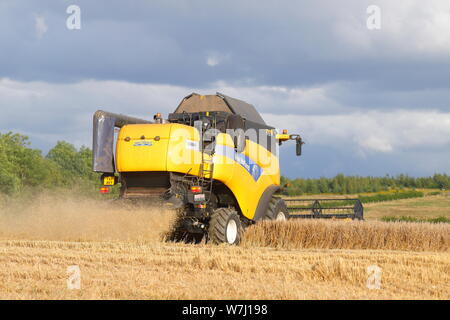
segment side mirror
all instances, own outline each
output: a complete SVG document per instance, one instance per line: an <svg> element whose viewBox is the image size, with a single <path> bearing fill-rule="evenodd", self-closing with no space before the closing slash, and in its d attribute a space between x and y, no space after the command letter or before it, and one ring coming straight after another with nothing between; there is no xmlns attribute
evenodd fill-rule
<svg viewBox="0 0 450 320"><path fill-rule="evenodd" d="M296 138L295 136L296 144L296 154L297 156L301 156L302 154L302 146L304 143L301 138L302 137L298 136Z"/></svg>

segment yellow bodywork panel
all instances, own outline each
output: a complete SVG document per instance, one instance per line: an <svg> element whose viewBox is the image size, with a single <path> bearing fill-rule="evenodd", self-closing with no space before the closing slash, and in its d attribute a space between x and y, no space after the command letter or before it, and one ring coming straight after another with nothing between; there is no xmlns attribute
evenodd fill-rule
<svg viewBox="0 0 450 320"><path fill-rule="evenodd" d="M149 124L127 125L122 128L118 138L116 152L116 164L118 172L135 172L166 171L199 175L201 161L200 142L199 132L193 127L180 124L170 124ZM265 148L250 140L246 140L246 147L243 153L237 153L234 148L233 140L229 134L221 133L216 136L216 146L213 161L214 165L213 178L225 184L235 196L243 215L249 219L253 218L259 201L265 190L270 186L280 184L279 162L277 157ZM209 155L205 154L204 158L209 159Z"/></svg>
<svg viewBox="0 0 450 320"><path fill-rule="evenodd" d="M276 137L277 140L281 141L285 141L290 140L290 135L288 134L277 134Z"/></svg>
<svg viewBox="0 0 450 320"><path fill-rule="evenodd" d="M177 124L167 124L172 126L171 135L169 143L169 147L167 153L167 171L173 172L186 173L193 175L199 175L201 160L200 143L200 139L198 130L189 126Z"/></svg>
<svg viewBox="0 0 450 320"><path fill-rule="evenodd" d="M280 184L280 175L278 158L273 154L263 147L250 140L246 140L246 147L243 153L238 153L234 151L233 142L230 136L222 133L218 135L217 140L216 152L214 156L214 178L224 183L234 194L244 216L250 219L254 217L255 212L260 199L265 190L270 186Z"/></svg>
<svg viewBox="0 0 450 320"><path fill-rule="evenodd" d="M198 174L198 165L201 160L201 155L199 151L199 136L198 132L195 128L183 125L175 124L138 124L124 126L121 130L117 141L116 154L116 164L118 172L137 172L160 171L172 171L184 173L191 169L192 174Z"/></svg>
<svg viewBox="0 0 450 320"><path fill-rule="evenodd" d="M116 164L118 172L160 171L167 171L167 166L166 161L171 127L163 124L137 124L124 126L121 130L118 137L116 149Z"/></svg>

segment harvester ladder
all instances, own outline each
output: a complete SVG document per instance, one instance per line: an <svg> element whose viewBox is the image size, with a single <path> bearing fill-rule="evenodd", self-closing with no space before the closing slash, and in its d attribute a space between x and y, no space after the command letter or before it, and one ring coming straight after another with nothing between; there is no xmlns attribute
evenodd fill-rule
<svg viewBox="0 0 450 320"><path fill-rule="evenodd" d="M215 142L213 137L209 146L212 147L208 151L204 146L205 141L202 141L202 145L201 160L199 175L199 184L201 185L209 191L208 202L211 195L213 183L213 179L214 165L213 159L215 150ZM215 118L211 125L215 130L216 126L216 123Z"/></svg>
<svg viewBox="0 0 450 320"><path fill-rule="evenodd" d="M210 159L208 159L206 158L204 153L202 153L202 159L200 171L200 177L204 179L205 181L207 180L211 180L213 177L213 172L214 164L212 160L212 154Z"/></svg>
<svg viewBox="0 0 450 320"><path fill-rule="evenodd" d="M210 195L212 191L213 179L214 165L213 161L214 151L207 155L205 153L203 149L200 167L199 178L199 184L203 186L205 189L209 191Z"/></svg>

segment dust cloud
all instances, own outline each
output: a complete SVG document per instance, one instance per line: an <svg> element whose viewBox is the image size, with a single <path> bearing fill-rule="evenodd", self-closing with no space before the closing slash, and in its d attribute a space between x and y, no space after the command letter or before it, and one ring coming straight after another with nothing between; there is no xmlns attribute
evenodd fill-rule
<svg viewBox="0 0 450 320"><path fill-rule="evenodd" d="M170 229L175 213L171 210L156 206L128 203L117 200L98 200L77 196L46 194L40 194L25 201L1 199L0 208L0 239L54 240L75 241L98 241L127 240L160 241L165 233Z"/></svg>

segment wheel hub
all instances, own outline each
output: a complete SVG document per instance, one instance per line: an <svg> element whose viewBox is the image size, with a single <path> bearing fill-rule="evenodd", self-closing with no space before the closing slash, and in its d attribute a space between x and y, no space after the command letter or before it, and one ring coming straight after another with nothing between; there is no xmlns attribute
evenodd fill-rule
<svg viewBox="0 0 450 320"><path fill-rule="evenodd" d="M277 215L275 220L278 221L286 221L286 216L283 212L279 212Z"/></svg>
<svg viewBox="0 0 450 320"><path fill-rule="evenodd" d="M226 232L226 239L229 244L233 244L236 240L237 236L237 230L238 230L236 222L234 219L230 219L228 222Z"/></svg>

